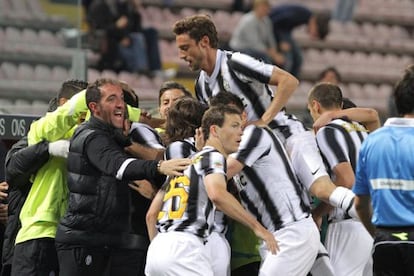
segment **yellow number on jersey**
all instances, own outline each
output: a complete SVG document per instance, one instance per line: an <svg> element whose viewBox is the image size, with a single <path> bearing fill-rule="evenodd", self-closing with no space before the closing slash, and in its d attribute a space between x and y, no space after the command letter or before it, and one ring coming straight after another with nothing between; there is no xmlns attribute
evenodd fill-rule
<svg viewBox="0 0 414 276"><path fill-rule="evenodd" d="M188 196L188 188L190 185L190 179L186 176L178 176L180 177L175 177L170 180L166 193L164 197L163 202L169 204L167 212L169 219L178 219L182 218L187 206ZM160 211L158 217L159 220L164 217L165 211Z"/></svg>

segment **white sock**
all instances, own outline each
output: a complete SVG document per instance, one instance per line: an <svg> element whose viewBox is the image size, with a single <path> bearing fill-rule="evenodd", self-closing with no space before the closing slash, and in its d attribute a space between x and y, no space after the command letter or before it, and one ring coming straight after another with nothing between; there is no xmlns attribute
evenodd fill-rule
<svg viewBox="0 0 414 276"><path fill-rule="evenodd" d="M355 195L351 190L344 187L338 187L330 194L329 199L330 204L336 207L343 209L347 215L348 214L351 218L359 219L354 204L354 199Z"/></svg>

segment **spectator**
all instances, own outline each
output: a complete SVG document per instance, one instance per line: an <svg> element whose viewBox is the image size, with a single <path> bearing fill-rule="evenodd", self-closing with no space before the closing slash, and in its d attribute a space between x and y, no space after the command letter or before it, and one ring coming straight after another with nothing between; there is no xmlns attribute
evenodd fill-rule
<svg viewBox="0 0 414 276"><path fill-rule="evenodd" d="M159 185L164 181L161 174L178 175L188 166L191 160L183 159L164 161L147 161L136 159L124 152L124 147L129 146L129 140L123 133L126 116L126 108L123 96L122 84L114 80L104 79L99 79L89 86L86 91L86 103L91 113L91 118L77 128L71 140L71 144L68 160L68 180L69 196L68 209L59 224L56 234L56 242L61 276L92 275L138 275L144 263L147 245L146 238L131 232L130 213L130 198L128 181L147 178L152 179Z"/></svg>
<svg viewBox="0 0 414 276"><path fill-rule="evenodd" d="M253 6L253 10L246 14L241 18L232 34L229 44L233 50L242 52L259 59L262 59L265 63L275 64L282 67L284 63L284 56L277 51L276 42L274 36L270 35L273 31L272 23L268 16L270 9L270 5L268 0L255 0Z"/></svg>
<svg viewBox="0 0 414 276"><path fill-rule="evenodd" d="M331 66L328 66L330 67L326 67L323 71L321 71L318 78L318 82L326 82L331 83L337 85L339 85L341 81L341 76L339 72L335 67Z"/></svg>
<svg viewBox="0 0 414 276"><path fill-rule="evenodd" d="M373 275L414 275L414 190L412 185L414 178L414 161L413 157L414 141L414 64L407 68L403 77L396 85L394 89L394 98L398 112L403 118L390 118L385 122L384 126L368 136L361 148L356 173L356 178L353 190L356 194L355 203L358 214L362 222L370 234L374 237L373 266Z"/></svg>
<svg viewBox="0 0 414 276"><path fill-rule="evenodd" d="M342 23L345 23L352 20L357 2L359 0L336 0L334 8L332 12L332 19L338 21Z"/></svg>
<svg viewBox="0 0 414 276"><path fill-rule="evenodd" d="M290 4L283 5L280 5L272 8L269 15L273 25L274 36L278 44L278 50L285 54L285 60L284 69L297 77L299 76L302 63L302 55L300 47L294 39L292 35L293 30L299 26L306 25L311 39L324 39L329 31L329 16L314 13L305 6Z"/></svg>
<svg viewBox="0 0 414 276"><path fill-rule="evenodd" d="M111 69L116 71L125 70L132 72L140 72L149 74L151 76L162 74L160 54L158 44L158 35L157 30L151 27L145 28L142 26L140 10L140 1L134 0L123 0L119 1L113 0L95 0L89 5L87 17L92 29L105 30L106 34L106 49L104 49L98 66L100 70L107 69Z"/></svg>

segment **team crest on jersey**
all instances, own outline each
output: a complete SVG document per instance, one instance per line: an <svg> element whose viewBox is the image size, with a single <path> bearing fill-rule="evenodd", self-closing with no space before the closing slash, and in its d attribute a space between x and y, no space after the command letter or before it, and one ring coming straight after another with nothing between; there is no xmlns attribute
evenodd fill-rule
<svg viewBox="0 0 414 276"><path fill-rule="evenodd" d="M195 164L199 162L199 161L204 157L200 155L198 156L193 159L192 160L192 164Z"/></svg>

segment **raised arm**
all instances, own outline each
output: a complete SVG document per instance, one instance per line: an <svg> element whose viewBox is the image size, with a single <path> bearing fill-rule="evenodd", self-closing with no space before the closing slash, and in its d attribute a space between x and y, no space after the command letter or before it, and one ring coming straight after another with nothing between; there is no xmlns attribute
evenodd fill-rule
<svg viewBox="0 0 414 276"><path fill-rule="evenodd" d="M271 77L269 84L277 86L277 91L271 103L267 108L265 112L262 116L261 119L265 125L269 124L274 118L281 109L287 104L288 100L298 86L299 82L294 76L287 72L275 66L273 69Z"/></svg>

